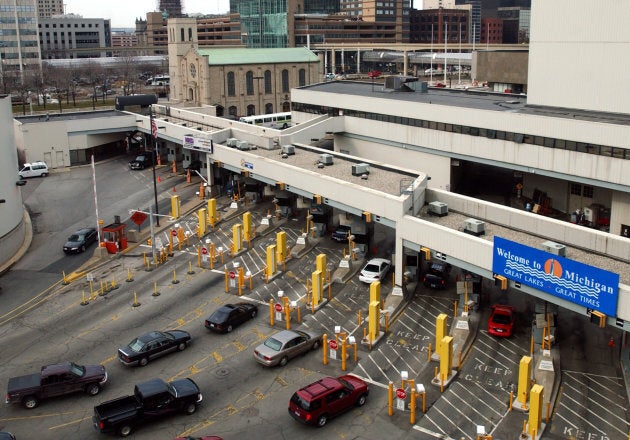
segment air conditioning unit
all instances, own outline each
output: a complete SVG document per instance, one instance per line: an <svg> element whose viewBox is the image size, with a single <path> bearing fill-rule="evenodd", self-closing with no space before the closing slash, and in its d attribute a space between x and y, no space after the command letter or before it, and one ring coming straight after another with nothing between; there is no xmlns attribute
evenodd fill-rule
<svg viewBox="0 0 630 440"><path fill-rule="evenodd" d="M228 147L232 147L233 148L237 146L238 139L234 138L228 138L226 144Z"/></svg>
<svg viewBox="0 0 630 440"><path fill-rule="evenodd" d="M352 165L352 175L355 176L360 176L365 174L369 174L369 165L365 163L360 163L358 164Z"/></svg>
<svg viewBox="0 0 630 440"><path fill-rule="evenodd" d="M295 153L295 147L292 145L282 145L281 150L281 154L292 155L296 154Z"/></svg>
<svg viewBox="0 0 630 440"><path fill-rule="evenodd" d="M320 154L318 162L325 165L332 165L333 163L333 156L330 154Z"/></svg>
<svg viewBox="0 0 630 440"><path fill-rule="evenodd" d="M479 236L485 234L485 222L473 218L469 218L464 221L464 232L473 235Z"/></svg>
<svg viewBox="0 0 630 440"><path fill-rule="evenodd" d="M545 251L555 255L562 256L566 256L566 246L552 241L546 241L541 244L542 249Z"/></svg>
<svg viewBox="0 0 630 440"><path fill-rule="evenodd" d="M243 151L250 150L250 147L248 142L246 141L237 141L236 148Z"/></svg>
<svg viewBox="0 0 630 440"><path fill-rule="evenodd" d="M429 215L434 215L442 217L442 216L446 216L448 213L448 204L437 201L433 201L435 202L430 202L428 205L428 211Z"/></svg>

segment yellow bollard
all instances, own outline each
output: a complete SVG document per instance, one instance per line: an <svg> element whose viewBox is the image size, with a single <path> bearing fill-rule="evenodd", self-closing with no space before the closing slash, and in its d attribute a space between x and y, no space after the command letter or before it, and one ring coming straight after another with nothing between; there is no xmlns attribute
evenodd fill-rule
<svg viewBox="0 0 630 440"><path fill-rule="evenodd" d="M341 367L342 371L346 371L346 356L347 352L346 343L346 337L344 334L343 339L341 345L341 357L342 355L341 363Z"/></svg>
<svg viewBox="0 0 630 440"><path fill-rule="evenodd" d="M89 301L87 301L85 296L85 292L86 291L82 290L82 300L80 304L84 306L84 305L88 305L89 303Z"/></svg>
<svg viewBox="0 0 630 440"><path fill-rule="evenodd" d="M458 371L461 371L462 365L462 353L460 350L458 353Z"/></svg>
<svg viewBox="0 0 630 440"><path fill-rule="evenodd" d="M65 274L65 271L62 271L62 284L65 285L69 284L69 283Z"/></svg>
<svg viewBox="0 0 630 440"><path fill-rule="evenodd" d="M388 387L388 415L391 416L393 415L393 397L394 393L393 388L393 382L390 381Z"/></svg>
<svg viewBox="0 0 630 440"><path fill-rule="evenodd" d="M274 327L274 300L272 299L270 299L269 306L270 322L270 326ZM227 280L226 282L226 287L227 285Z"/></svg>
<svg viewBox="0 0 630 440"><path fill-rule="evenodd" d="M189 271L186 273L189 275L191 275L195 273L193 269L192 268L192 262L189 261Z"/></svg>
<svg viewBox="0 0 630 440"><path fill-rule="evenodd" d="M428 348L428 361L432 360L431 359L432 351L432 345L433 344L429 343Z"/></svg>
<svg viewBox="0 0 630 440"><path fill-rule="evenodd" d="M511 412L513 408L513 400L514 392L512 391L510 392L509 405L509 411Z"/></svg>
<svg viewBox="0 0 630 440"><path fill-rule="evenodd" d="M134 301L132 305L132 307L137 307L141 305L138 301L137 299L137 295L135 289L133 293L134 295Z"/></svg>
<svg viewBox="0 0 630 440"><path fill-rule="evenodd" d="M416 392L415 387L412 386L410 396L410 421L411 425L415 424L416 401Z"/></svg>
<svg viewBox="0 0 630 440"><path fill-rule="evenodd" d="M327 335L325 332L322 337L323 358L323 365L327 365L328 363L327 351L328 345Z"/></svg>
<svg viewBox="0 0 630 440"><path fill-rule="evenodd" d="M458 302L456 299L454 302L454 315L452 316L456 317L457 316L457 312Z"/></svg>
<svg viewBox="0 0 630 440"><path fill-rule="evenodd" d="M297 322L300 323L301 323L301 308L298 304L297 309Z"/></svg>
<svg viewBox="0 0 630 440"><path fill-rule="evenodd" d="M175 269L174 271L173 269L173 277L172 284L178 284L179 282L179 280L177 280L176 273Z"/></svg>
<svg viewBox="0 0 630 440"><path fill-rule="evenodd" d="M110 290L114 290L119 288L119 287L116 282L115 277L113 277L110 286Z"/></svg>
<svg viewBox="0 0 630 440"><path fill-rule="evenodd" d="M360 309L358 312L358 326L361 326L362 324L362 312Z"/></svg>
<svg viewBox="0 0 630 440"><path fill-rule="evenodd" d="M131 268L128 268L127 275L126 283L127 282L132 282L133 280L132 271L131 273Z"/></svg>
<svg viewBox="0 0 630 440"><path fill-rule="evenodd" d="M153 296L155 297L160 295L160 294L157 290L157 284L158 283L154 282L154 287L152 295Z"/></svg>

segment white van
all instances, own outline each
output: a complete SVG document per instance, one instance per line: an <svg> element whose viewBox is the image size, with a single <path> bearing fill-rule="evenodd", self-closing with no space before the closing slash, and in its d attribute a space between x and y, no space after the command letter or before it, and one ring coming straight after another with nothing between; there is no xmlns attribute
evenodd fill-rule
<svg viewBox="0 0 630 440"><path fill-rule="evenodd" d="M18 172L21 178L33 177L37 177L41 176L44 177L49 174L48 168L45 162L41 162L25 163L23 168Z"/></svg>

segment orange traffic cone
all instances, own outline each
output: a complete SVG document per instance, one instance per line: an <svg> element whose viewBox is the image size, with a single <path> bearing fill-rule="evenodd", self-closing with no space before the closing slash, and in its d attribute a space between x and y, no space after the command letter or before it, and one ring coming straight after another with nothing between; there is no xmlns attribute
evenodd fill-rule
<svg viewBox="0 0 630 440"><path fill-rule="evenodd" d="M159 175L157 178L157 182L160 183L161 183L161 178Z"/></svg>

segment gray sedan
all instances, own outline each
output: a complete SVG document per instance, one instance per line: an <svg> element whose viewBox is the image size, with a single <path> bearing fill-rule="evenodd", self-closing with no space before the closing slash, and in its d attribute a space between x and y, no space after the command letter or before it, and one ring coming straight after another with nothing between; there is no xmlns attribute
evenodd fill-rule
<svg viewBox="0 0 630 440"><path fill-rule="evenodd" d="M288 360L306 352L317 349L321 343L322 335L310 332L295 330L285 330L279 332L274 335L269 337L254 350L254 357L256 361L265 366L286 365Z"/></svg>

